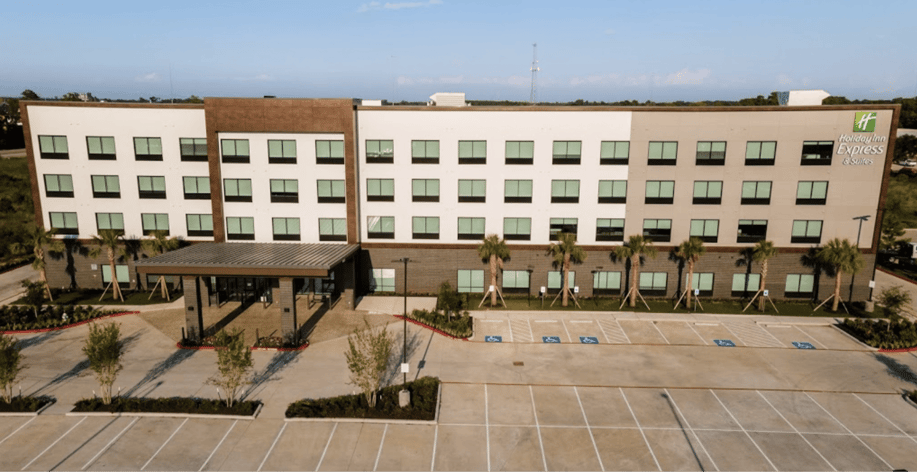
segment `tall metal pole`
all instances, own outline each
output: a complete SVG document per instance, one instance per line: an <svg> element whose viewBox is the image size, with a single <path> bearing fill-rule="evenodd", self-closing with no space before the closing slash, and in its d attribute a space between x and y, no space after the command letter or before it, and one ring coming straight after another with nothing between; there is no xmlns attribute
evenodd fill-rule
<svg viewBox="0 0 917 472"><path fill-rule="evenodd" d="M408 295L407 278L407 267L409 260L408 258L403 258L404 268L404 307L403 330L403 357L402 364L406 364L407 336L407 299ZM403 385L406 385L406 380L407 372L403 372Z"/></svg>

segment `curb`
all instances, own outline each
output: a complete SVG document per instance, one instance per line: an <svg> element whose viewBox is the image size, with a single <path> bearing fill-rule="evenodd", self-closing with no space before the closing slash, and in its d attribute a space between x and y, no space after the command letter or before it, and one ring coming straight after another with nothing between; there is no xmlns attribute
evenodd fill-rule
<svg viewBox="0 0 917 472"><path fill-rule="evenodd" d="M295 348L288 348L258 347L252 346L248 348L251 351L263 351L286 352L295 352L304 350L311 345L307 343L302 346ZM176 343L176 348L186 350L192 350L196 351L205 350L216 350L216 346L183 346L180 341Z"/></svg>
<svg viewBox="0 0 917 472"><path fill-rule="evenodd" d="M391 315L398 319L404 320L405 319L409 322L422 327L449 338L454 339L465 341L469 341L473 335L468 338L464 338L449 334L437 328L431 326L419 321L410 318L403 315Z"/></svg>
<svg viewBox="0 0 917 472"><path fill-rule="evenodd" d="M416 424L425 425L438 424L440 411L442 403L442 389L443 383L441 380L438 387L436 412L433 420L414 420L392 419L366 418L311 418L297 417L284 419L285 422L323 422L346 423L372 423L381 424L385 423L404 424Z"/></svg>
<svg viewBox="0 0 917 472"><path fill-rule="evenodd" d="M56 399L51 399L48 403L37 410L33 412L4 412L0 413L0 417L32 417L37 416L50 407L56 403Z"/></svg>
<svg viewBox="0 0 917 472"><path fill-rule="evenodd" d="M882 350L878 348L866 344L854 336L843 329L839 327L839 324L835 324L833 325L829 325L849 338L870 351L877 352L875 351L882 352Z"/></svg>
<svg viewBox="0 0 917 472"><path fill-rule="evenodd" d="M911 347L911 348L889 349L878 349L878 352L887 353L897 353L912 352L917 351L917 347Z"/></svg>
<svg viewBox="0 0 917 472"><path fill-rule="evenodd" d="M257 418L264 406L262 402L251 416L233 415L207 414L173 413L145 412L77 412L71 411L66 413L65 416L92 417L143 417L166 418L205 418L224 419L247 420L253 420Z"/></svg>
<svg viewBox="0 0 917 472"><path fill-rule="evenodd" d="M881 267L876 267L876 270L899 279L905 282L912 284L917 285L917 282L908 278L902 276L889 271Z"/></svg>
<svg viewBox="0 0 917 472"><path fill-rule="evenodd" d="M118 317L126 315L139 314L139 311L128 311L124 312L120 312L104 315L75 323L61 326L28 330L22 330L0 331L0 334L28 334L41 333L60 330L67 329L83 325L92 322L110 318Z"/></svg>

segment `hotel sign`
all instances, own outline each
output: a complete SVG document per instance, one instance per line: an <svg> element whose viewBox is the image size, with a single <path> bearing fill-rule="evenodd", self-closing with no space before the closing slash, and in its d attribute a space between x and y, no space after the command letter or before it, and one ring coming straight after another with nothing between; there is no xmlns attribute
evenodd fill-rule
<svg viewBox="0 0 917 472"><path fill-rule="evenodd" d="M887 136L877 135L875 129L877 118L877 112L855 112L852 134L841 134L838 139L837 154L843 158L842 165L872 165L876 160L870 156L884 155L886 151Z"/></svg>

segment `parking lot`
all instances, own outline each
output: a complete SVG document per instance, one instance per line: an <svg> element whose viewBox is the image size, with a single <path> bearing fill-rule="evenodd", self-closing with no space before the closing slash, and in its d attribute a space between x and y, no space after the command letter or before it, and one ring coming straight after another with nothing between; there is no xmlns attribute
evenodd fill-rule
<svg viewBox="0 0 917 472"><path fill-rule="evenodd" d="M0 419L0 469L7 470L467 470L870 470L917 469L917 410L897 395L789 391L472 384L445 383L439 421L433 424L322 422L289 422L279 419L236 420L195 418L44 416Z"/></svg>

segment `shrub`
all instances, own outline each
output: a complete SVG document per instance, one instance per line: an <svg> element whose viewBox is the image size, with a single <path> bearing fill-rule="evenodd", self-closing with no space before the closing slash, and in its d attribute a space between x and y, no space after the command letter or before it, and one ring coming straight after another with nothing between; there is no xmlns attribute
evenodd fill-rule
<svg viewBox="0 0 917 472"><path fill-rule="evenodd" d="M226 396L226 406L231 409L242 385L248 383L246 378L253 365L251 351L245 346L243 332L237 328L228 333L223 329L217 334L214 340L214 345L217 349L217 362L219 374L210 380L216 385L222 388Z"/></svg>
<svg viewBox="0 0 917 472"><path fill-rule="evenodd" d="M903 307L911 303L911 295L899 285L897 286L890 287L881 291L877 298L878 303L883 306L893 316L898 316Z"/></svg>
<svg viewBox="0 0 917 472"><path fill-rule="evenodd" d="M917 324L906 320L888 321L879 319L870 320L847 318L840 324L841 328L870 346L883 349L903 349L917 346Z"/></svg>
<svg viewBox="0 0 917 472"><path fill-rule="evenodd" d="M13 387L19 375L25 366L22 363L21 349L16 339L12 337L0 334L0 389L2 389L2 398L7 404L11 404L13 396Z"/></svg>
<svg viewBox="0 0 917 472"><path fill-rule="evenodd" d="M425 310L414 310L409 314L409 318L440 330L453 336L461 338L467 338L473 335L473 319L466 312L456 317L451 318L441 313L434 311L430 312Z"/></svg>
<svg viewBox="0 0 917 472"><path fill-rule="evenodd" d="M366 418L431 420L435 419L438 392L440 382L438 378L430 377L424 377L403 386L399 385L382 388L378 393L378 399L374 407L369 406L364 395L358 394L318 399L306 399L295 402L289 405L285 413L286 417L333 418ZM411 404L404 408L399 407L398 394L405 387L411 394Z"/></svg>
<svg viewBox="0 0 917 472"><path fill-rule="evenodd" d="M51 398L43 396L36 397L28 396L13 397L10 402L0 402L0 412L14 412L18 413L27 412L35 412L47 404L53 401Z"/></svg>
<svg viewBox="0 0 917 472"><path fill-rule="evenodd" d="M225 402L217 400L183 397L173 397L171 398L117 398L107 405L98 398L80 400L76 403L73 411L78 412L142 412L204 414L237 415L252 416L261 402L255 401L243 401L237 402L231 407L226 406Z"/></svg>

